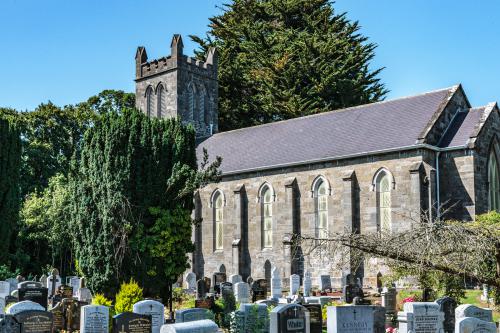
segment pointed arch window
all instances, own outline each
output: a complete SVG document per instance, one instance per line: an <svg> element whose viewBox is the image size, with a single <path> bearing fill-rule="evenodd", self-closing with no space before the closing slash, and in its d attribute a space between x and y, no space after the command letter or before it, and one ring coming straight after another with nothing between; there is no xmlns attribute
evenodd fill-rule
<svg viewBox="0 0 500 333"><path fill-rule="evenodd" d="M224 216L223 212L224 200L222 193L218 190L214 195L212 204L214 212L214 231L215 235L214 240L214 250L223 250L223 222Z"/></svg>
<svg viewBox="0 0 500 333"><path fill-rule="evenodd" d="M205 104L206 95L204 89L200 89L199 100L199 108L198 112L199 114L199 125L200 127L204 127L206 125L205 112L206 105Z"/></svg>
<svg viewBox="0 0 500 333"><path fill-rule="evenodd" d="M154 114L154 104L153 91L152 87L149 86L146 91L146 113L148 117L149 117Z"/></svg>
<svg viewBox="0 0 500 333"><path fill-rule="evenodd" d="M166 94L163 85L158 86L157 95L157 117L160 118L165 118L166 116Z"/></svg>
<svg viewBox="0 0 500 333"><path fill-rule="evenodd" d="M499 172L499 168L497 156L496 152L497 144L495 143L492 147L489 157L488 164L488 173L489 195L489 210L491 211L495 210L496 211L500 211L500 199Z"/></svg>
<svg viewBox="0 0 500 333"><path fill-rule="evenodd" d="M195 109L195 94L194 89L192 85L191 84L188 88L188 117L187 121L191 123L194 119Z"/></svg>
<svg viewBox="0 0 500 333"><path fill-rule="evenodd" d="M378 226L378 231L385 232L390 232L392 229L392 209L391 192L392 178L390 174L386 171L382 170L377 177L376 183L377 197L377 204Z"/></svg>
<svg viewBox="0 0 500 333"><path fill-rule="evenodd" d="M262 188L261 193L262 219L262 247L267 248L271 248L273 244L272 239L273 202L273 194L271 189L267 184Z"/></svg>
<svg viewBox="0 0 500 333"><path fill-rule="evenodd" d="M329 187L327 182L324 179L320 178L316 181L314 188L315 206L315 218L316 216L315 231L317 238L326 238L328 235L328 197Z"/></svg>

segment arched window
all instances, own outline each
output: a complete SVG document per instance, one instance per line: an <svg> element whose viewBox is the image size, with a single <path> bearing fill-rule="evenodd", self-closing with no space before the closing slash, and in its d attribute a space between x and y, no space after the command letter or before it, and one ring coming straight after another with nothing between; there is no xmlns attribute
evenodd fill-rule
<svg viewBox="0 0 500 333"><path fill-rule="evenodd" d="M188 117L187 121L191 123L194 119L195 109L195 94L194 89L192 85L189 85L188 90Z"/></svg>
<svg viewBox="0 0 500 333"><path fill-rule="evenodd" d="M376 179L377 203L378 227L378 231L386 232L390 232L392 229L392 220L391 197L392 177L389 173L384 170L381 170L378 175Z"/></svg>
<svg viewBox="0 0 500 333"><path fill-rule="evenodd" d="M214 249L219 250L223 249L223 222L224 216L223 212L224 202L224 198L222 192L218 191L213 195L212 202L214 217Z"/></svg>
<svg viewBox="0 0 500 333"><path fill-rule="evenodd" d="M149 86L146 91L146 113L148 117L149 117L154 114L154 104L153 91L152 87Z"/></svg>
<svg viewBox="0 0 500 333"><path fill-rule="evenodd" d="M261 196L262 218L262 246L265 248L272 248L272 216L273 212L272 208L273 200L273 194L271 188L266 184L261 191Z"/></svg>
<svg viewBox="0 0 500 333"><path fill-rule="evenodd" d="M494 211L492 210L499 211L500 209L500 195L499 176L498 161L497 156L495 151L497 146L496 142L492 146L488 162L488 173L489 195L489 211Z"/></svg>
<svg viewBox="0 0 500 333"><path fill-rule="evenodd" d="M161 84L160 84L157 90L157 116L158 118L162 118L166 117L166 97L165 90Z"/></svg>
<svg viewBox="0 0 500 333"><path fill-rule="evenodd" d="M319 238L326 238L328 235L328 197L329 187L327 182L324 179L320 178L315 182L314 189L315 204L315 208L316 224L315 222L316 236Z"/></svg>
<svg viewBox="0 0 500 333"><path fill-rule="evenodd" d="M205 106L206 108L205 101L206 96L205 91L205 90L206 89L202 88L200 90L198 106L198 112L199 116L198 119L199 125L201 128L205 128L206 123L205 116Z"/></svg>
<svg viewBox="0 0 500 333"><path fill-rule="evenodd" d="M267 282L269 286L271 282L271 271L272 267L270 261L268 260L267 259L264 265L264 276Z"/></svg>

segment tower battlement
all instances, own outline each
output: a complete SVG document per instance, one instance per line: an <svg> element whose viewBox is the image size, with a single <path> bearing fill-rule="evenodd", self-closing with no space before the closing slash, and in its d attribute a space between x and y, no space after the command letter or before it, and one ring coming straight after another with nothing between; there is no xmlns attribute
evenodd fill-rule
<svg viewBox="0 0 500 333"><path fill-rule="evenodd" d="M145 47L138 47L135 58L136 64L136 106L149 116L165 118L172 117L178 117L185 123L190 123L195 127L198 138L205 138L218 131L217 108L218 89L217 78L217 53L215 48L210 48L203 62L183 54L183 47L182 36L175 34L172 39L170 55L157 59L149 60Z"/></svg>

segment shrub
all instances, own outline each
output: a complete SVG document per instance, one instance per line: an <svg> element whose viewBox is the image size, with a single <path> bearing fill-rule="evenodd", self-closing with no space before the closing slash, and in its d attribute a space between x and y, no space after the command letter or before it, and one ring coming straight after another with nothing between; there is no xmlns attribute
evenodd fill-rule
<svg viewBox="0 0 500 333"><path fill-rule="evenodd" d="M139 287L138 283L132 279L131 279L129 283L123 283L120 288L119 292L116 296L115 309L116 314L127 312L132 312L134 304L142 300L143 298L143 289Z"/></svg>

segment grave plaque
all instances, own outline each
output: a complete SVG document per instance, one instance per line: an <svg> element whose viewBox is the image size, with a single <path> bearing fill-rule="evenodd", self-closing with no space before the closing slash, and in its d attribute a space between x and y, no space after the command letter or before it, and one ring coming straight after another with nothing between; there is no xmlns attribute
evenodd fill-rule
<svg viewBox="0 0 500 333"><path fill-rule="evenodd" d="M281 304L272 310L270 314L270 328L271 332L276 333L286 333L290 332L297 333L304 333L309 332L309 311L304 307L300 305L296 304Z"/></svg>
<svg viewBox="0 0 500 333"><path fill-rule="evenodd" d="M212 298L207 298L203 299L195 300L195 306L196 308L200 308L212 310L214 306L214 299Z"/></svg>
<svg viewBox="0 0 500 333"><path fill-rule="evenodd" d="M195 322L175 323L176 324L163 325L161 329L161 333L215 333L219 332L219 327L211 320L200 320Z"/></svg>
<svg viewBox="0 0 500 333"><path fill-rule="evenodd" d="M461 318L457 320L455 331L457 333L496 333L496 323L484 321L477 318L469 317L465 318Z"/></svg>
<svg viewBox="0 0 500 333"><path fill-rule="evenodd" d="M161 328L164 323L164 305L158 301L150 300L144 300L134 304L133 308L133 312L138 314L151 315L152 317L152 333L159 333Z"/></svg>
<svg viewBox="0 0 500 333"><path fill-rule="evenodd" d="M19 301L32 301L39 304L45 308L43 309L47 309L48 301L48 289L44 287L29 287L26 285L18 289L18 293ZM21 285L25 283L24 281Z"/></svg>
<svg viewBox="0 0 500 333"><path fill-rule="evenodd" d="M94 305L86 305L81 308L80 333L108 333L109 319L109 311L108 307L104 306Z"/></svg>
<svg viewBox="0 0 500 333"><path fill-rule="evenodd" d="M54 331L60 331L64 329L64 320L63 307L62 303L60 303L50 310L53 316L53 327Z"/></svg>
<svg viewBox="0 0 500 333"><path fill-rule="evenodd" d="M135 313L129 312L124 312L113 317L113 326L112 333L152 333L152 319L151 315L143 315Z"/></svg>
<svg viewBox="0 0 500 333"><path fill-rule="evenodd" d="M209 310L204 308L192 308L190 309L185 309L177 310L175 314L175 322L178 323L188 322L200 320L209 319L214 320L213 316Z"/></svg>
<svg viewBox="0 0 500 333"><path fill-rule="evenodd" d="M21 331L21 327L20 325L14 317L15 316L7 315L0 315L0 333L20 333Z"/></svg>
<svg viewBox="0 0 500 333"><path fill-rule="evenodd" d="M6 313L12 315L16 315L16 314L24 311L37 310L43 311L46 309L44 308L40 304L30 301L23 301L21 302L15 303L9 307L6 311Z"/></svg>
<svg viewBox="0 0 500 333"><path fill-rule="evenodd" d="M319 286L321 291L331 290L331 279L330 275L320 275L320 286Z"/></svg>
<svg viewBox="0 0 500 333"><path fill-rule="evenodd" d="M53 327L53 317L50 312L44 311L31 310L29 311L24 311L16 314L15 318L21 325L21 333L52 333Z"/></svg>
<svg viewBox="0 0 500 333"><path fill-rule="evenodd" d="M298 294L298 292L300 288L300 276L296 274L292 274L290 277L290 295L292 296Z"/></svg>
<svg viewBox="0 0 500 333"><path fill-rule="evenodd" d="M439 306L441 311L444 315L443 330L444 328L445 333L453 333L455 329L455 311L457 307L457 303L454 298L446 296L436 300L436 302Z"/></svg>
<svg viewBox="0 0 500 333"><path fill-rule="evenodd" d="M360 306L327 306L327 333L375 333L375 306L366 306L362 305ZM384 324L385 318L382 318L382 325Z"/></svg>
<svg viewBox="0 0 500 333"><path fill-rule="evenodd" d="M268 287L267 280L265 279L258 279L252 283L252 289L251 287L252 295L252 302L254 303L259 300L266 300L267 298L267 293Z"/></svg>
<svg viewBox="0 0 500 333"><path fill-rule="evenodd" d="M404 312L398 312L399 330L400 333L405 333L409 332L418 333L440 333L443 329L444 314L439 309L439 304L432 302L408 302L404 304Z"/></svg>
<svg viewBox="0 0 500 333"><path fill-rule="evenodd" d="M322 315L322 309L320 304L305 304L307 305L302 305L309 311L310 317L310 333L322 333L323 322Z"/></svg>
<svg viewBox="0 0 500 333"><path fill-rule="evenodd" d="M493 321L493 314L491 309L483 308L478 307L470 304L463 304L459 306L458 306L455 311L455 316L456 320L461 319L459 318L471 317L490 322Z"/></svg>

